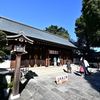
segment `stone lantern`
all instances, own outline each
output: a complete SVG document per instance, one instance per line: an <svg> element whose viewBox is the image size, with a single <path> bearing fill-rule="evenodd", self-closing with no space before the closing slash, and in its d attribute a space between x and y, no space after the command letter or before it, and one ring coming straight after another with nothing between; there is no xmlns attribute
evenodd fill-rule
<svg viewBox="0 0 100 100"><path fill-rule="evenodd" d="M11 51L11 54L15 54L16 56L16 62L14 74L14 83L13 94L11 95L11 99L15 99L20 97L19 91L19 87L20 73L20 68L21 56L22 54L26 54L28 52L26 51L25 50L26 43L30 43L33 44L33 40L30 39L25 36L23 31L20 31L18 35L8 36L7 37L8 43L9 41L11 45L12 43L13 47Z"/></svg>

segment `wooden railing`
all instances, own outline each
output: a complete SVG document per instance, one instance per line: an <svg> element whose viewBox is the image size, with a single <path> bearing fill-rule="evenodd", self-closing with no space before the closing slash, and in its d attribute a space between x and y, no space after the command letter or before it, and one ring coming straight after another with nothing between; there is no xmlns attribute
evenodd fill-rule
<svg viewBox="0 0 100 100"><path fill-rule="evenodd" d="M22 60L21 63L21 67L35 67L46 66L50 66L50 59L42 60L36 59L33 59L29 60ZM14 68L15 66L16 61L14 60L11 61L11 66L9 67ZM60 65L66 64L66 62L67 60L60 59Z"/></svg>
<svg viewBox="0 0 100 100"><path fill-rule="evenodd" d="M46 60L32 59L34 60L22 60L21 63L21 67L36 67L37 64L38 68L40 66L46 66ZM16 61L14 60L12 60L11 63L10 67L12 68L16 67L15 66Z"/></svg>

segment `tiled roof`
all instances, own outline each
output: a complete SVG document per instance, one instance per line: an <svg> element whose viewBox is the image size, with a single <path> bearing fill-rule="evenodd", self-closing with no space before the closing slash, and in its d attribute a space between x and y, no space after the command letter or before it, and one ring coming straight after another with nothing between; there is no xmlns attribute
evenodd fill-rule
<svg viewBox="0 0 100 100"><path fill-rule="evenodd" d="M49 42L56 43L61 45L68 46L74 48L78 48L73 44L68 40L68 39L60 37L61 36L55 35L54 34L38 29L31 26L20 23L3 17L0 17L0 30L6 31L9 32L19 34L17 33L21 30L23 30L26 36L34 38L41 40L43 40Z"/></svg>

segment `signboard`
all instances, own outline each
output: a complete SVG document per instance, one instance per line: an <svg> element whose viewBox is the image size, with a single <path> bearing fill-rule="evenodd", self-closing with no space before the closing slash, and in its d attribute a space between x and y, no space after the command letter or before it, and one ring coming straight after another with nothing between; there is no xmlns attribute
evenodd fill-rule
<svg viewBox="0 0 100 100"><path fill-rule="evenodd" d="M49 50L49 54L59 54L58 51L54 50Z"/></svg>
<svg viewBox="0 0 100 100"><path fill-rule="evenodd" d="M17 51L23 51L23 47L19 46L17 46Z"/></svg>
<svg viewBox="0 0 100 100"><path fill-rule="evenodd" d="M69 78L68 80L68 75L66 74L67 75L63 75L56 77L56 83L58 84L62 84L64 82L68 82Z"/></svg>

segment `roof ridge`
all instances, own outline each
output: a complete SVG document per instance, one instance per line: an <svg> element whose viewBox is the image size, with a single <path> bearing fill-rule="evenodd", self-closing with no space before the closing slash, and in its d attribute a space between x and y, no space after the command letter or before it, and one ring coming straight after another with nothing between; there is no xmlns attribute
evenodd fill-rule
<svg viewBox="0 0 100 100"><path fill-rule="evenodd" d="M40 29L34 27L20 22L7 18L6 17L0 16L0 18L5 19L9 21L11 21L15 23L23 25L28 27L33 28L40 31L50 34L57 36L64 39L68 40L68 39L57 34L54 34L44 30Z"/></svg>

